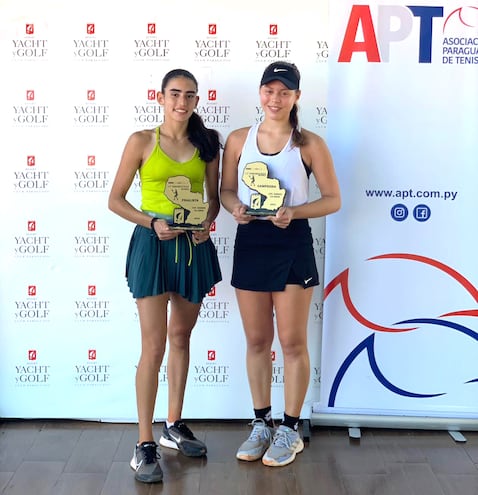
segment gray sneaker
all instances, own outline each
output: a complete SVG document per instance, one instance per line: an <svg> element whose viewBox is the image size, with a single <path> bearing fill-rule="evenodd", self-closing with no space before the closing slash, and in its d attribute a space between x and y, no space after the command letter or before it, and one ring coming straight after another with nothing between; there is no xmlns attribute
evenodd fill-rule
<svg viewBox="0 0 478 495"><path fill-rule="evenodd" d="M237 458L244 461L254 461L260 459L269 447L271 443L274 432L274 429L268 426L262 418L255 418L250 424L253 428L248 438L239 448L236 454Z"/></svg>
<svg viewBox="0 0 478 495"><path fill-rule="evenodd" d="M145 442L140 445L135 447L133 457L130 463L131 468L135 470L135 479L141 482L148 483L156 483L162 481L163 477L163 473L159 464L158 461L160 457L157 453L157 444L154 442Z"/></svg>
<svg viewBox="0 0 478 495"><path fill-rule="evenodd" d="M296 454L301 452L304 448L304 444L298 432L290 428L283 425L280 425L276 431L271 444L267 451L264 455L262 459L263 464L269 466L284 466L294 461Z"/></svg>
<svg viewBox="0 0 478 495"><path fill-rule="evenodd" d="M206 445L195 437L191 430L187 427L185 423L179 420L177 421L169 428L164 424L162 435L159 442L161 446L179 450L183 455L191 457L198 457L206 455L207 451Z"/></svg>

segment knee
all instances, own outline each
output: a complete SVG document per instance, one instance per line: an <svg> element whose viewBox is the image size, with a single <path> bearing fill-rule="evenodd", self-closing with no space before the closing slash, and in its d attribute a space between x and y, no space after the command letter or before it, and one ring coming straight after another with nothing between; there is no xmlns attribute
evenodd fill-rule
<svg viewBox="0 0 478 495"><path fill-rule="evenodd" d="M152 366L159 370L160 366L161 366L165 351L165 343L147 342L149 343L143 343L142 347L141 356L141 361L147 362Z"/></svg>
<svg viewBox="0 0 478 495"><path fill-rule="evenodd" d="M296 341L293 339L289 339L287 340L281 341L281 347L283 355L285 359L295 359L307 356L308 352L306 343L300 341Z"/></svg>
<svg viewBox="0 0 478 495"><path fill-rule="evenodd" d="M272 345L272 340L264 337L264 336L257 335L255 336L248 336L247 341L247 348L248 352L256 354L260 354L266 352L270 352Z"/></svg>
<svg viewBox="0 0 478 495"><path fill-rule="evenodd" d="M192 329L188 328L173 328L168 330L168 340L170 348L174 348L176 350L185 350L189 348L190 338Z"/></svg>

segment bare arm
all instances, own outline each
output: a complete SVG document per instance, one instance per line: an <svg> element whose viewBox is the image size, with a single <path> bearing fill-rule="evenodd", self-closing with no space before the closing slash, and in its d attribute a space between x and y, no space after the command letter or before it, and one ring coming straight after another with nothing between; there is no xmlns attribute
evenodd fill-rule
<svg viewBox="0 0 478 495"><path fill-rule="evenodd" d="M206 220L208 228L218 215L220 207L219 198L219 152L215 159L207 164L206 168L205 185L206 193L209 204L208 214Z"/></svg>
<svg viewBox="0 0 478 495"><path fill-rule="evenodd" d="M217 216L219 212L220 207L218 191L219 185L219 152L213 161L207 163L206 167L205 184L206 196L209 204L207 216L206 220L202 224L205 230L201 231L194 231L193 233L195 242L204 242L209 236L210 226Z"/></svg>
<svg viewBox="0 0 478 495"><path fill-rule="evenodd" d="M130 202L126 200L126 196L134 179L136 173L146 158L145 154L151 152L151 135L149 131L139 131L130 136L124 148L116 175L109 195L108 204L109 209L128 221L150 228L151 217L134 207Z"/></svg>
<svg viewBox="0 0 478 495"><path fill-rule="evenodd" d="M223 155L221 186L221 203L233 216L237 222L242 224L251 222L252 217L245 214L246 206L238 199L238 163L249 128L241 128L231 133L227 139Z"/></svg>
<svg viewBox="0 0 478 495"><path fill-rule="evenodd" d="M322 196L318 199L298 206L281 208L275 217L269 217L277 226L286 228L292 219L298 219L322 217L335 212L340 209L341 203L340 190L334 167L332 158L329 150L324 140L319 136L307 130L303 130L307 138L307 144L301 148L301 153L304 160L311 169Z"/></svg>
<svg viewBox="0 0 478 495"><path fill-rule="evenodd" d="M145 161L154 147L155 137L154 131L146 130L144 131L139 131L131 135L125 146L109 197L108 204L109 209L123 218L131 222L147 228L151 227L151 216L135 208L130 202L126 200L126 195L134 179L135 174L139 168ZM172 239L178 236L182 231L170 229L170 228L165 220L160 219L154 223L154 228L156 233L161 240L165 240Z"/></svg>

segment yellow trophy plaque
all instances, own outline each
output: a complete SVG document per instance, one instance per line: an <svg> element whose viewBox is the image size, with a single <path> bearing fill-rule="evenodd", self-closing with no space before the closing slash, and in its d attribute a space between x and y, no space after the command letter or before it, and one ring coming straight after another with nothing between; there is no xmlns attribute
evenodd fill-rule
<svg viewBox="0 0 478 495"><path fill-rule="evenodd" d="M263 162L250 162L245 167L242 176L242 180L253 192L250 198L250 203L245 213L254 216L265 216L274 215L284 202L286 190L281 187L278 179L270 178L267 164Z"/></svg>
<svg viewBox="0 0 478 495"><path fill-rule="evenodd" d="M203 194L191 191L191 183L189 178L185 176L175 176L169 178L166 183L164 193L171 202L178 206L173 213L173 220L169 227L174 229L189 230L204 230L202 223L207 217L209 203L204 201Z"/></svg>

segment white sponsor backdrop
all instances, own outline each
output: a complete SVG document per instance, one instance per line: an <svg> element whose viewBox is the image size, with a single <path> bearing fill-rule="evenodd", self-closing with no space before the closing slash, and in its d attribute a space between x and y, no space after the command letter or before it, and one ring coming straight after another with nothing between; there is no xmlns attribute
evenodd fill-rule
<svg viewBox="0 0 478 495"><path fill-rule="evenodd" d="M267 64L276 59L294 60L302 71L304 92L301 102L302 125L325 136L327 120L327 2L298 1L293 9L277 10L273 1L258 2L244 1L232 8L225 2L203 0L182 2L180 6L166 1L107 2L29 1L1 1L0 6L0 63L3 71L0 96L0 126L2 142L0 240L0 417L82 418L121 421L136 421L134 379L140 340L137 311L124 279L125 252L133 226L107 210L107 196L127 137L137 129L159 126L163 116L153 98L166 71L180 66L192 71L200 82L200 114L226 138L231 129L251 124L261 117L257 94L260 75ZM205 299L192 340L191 364L184 411L184 418L250 418L252 409L245 368L245 341L230 279L235 225L227 213L221 211L211 235L217 247L224 278ZM322 290L316 290L310 315L311 382L302 415L307 418L319 396L320 333L322 321ZM278 418L283 412L283 360L277 340L274 344L273 412ZM322 274L324 247L324 221L312 221L317 260ZM166 367L162 367L155 418L166 416ZM139 183L135 181L129 196L132 202L139 204ZM318 195L315 184L311 184L311 195Z"/></svg>
<svg viewBox="0 0 478 495"><path fill-rule="evenodd" d="M476 230L478 169L476 158L478 154L478 6L465 7L455 2L420 2L421 6L408 8L401 1L392 6L374 2L360 6L350 1L331 4L330 96L328 136L342 188L343 209L326 221L327 254L320 401L314 405L313 422L355 425L383 424L386 417L392 425L406 424L408 418L418 425L476 429L478 425L478 272L476 260Z"/></svg>

